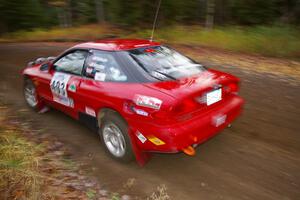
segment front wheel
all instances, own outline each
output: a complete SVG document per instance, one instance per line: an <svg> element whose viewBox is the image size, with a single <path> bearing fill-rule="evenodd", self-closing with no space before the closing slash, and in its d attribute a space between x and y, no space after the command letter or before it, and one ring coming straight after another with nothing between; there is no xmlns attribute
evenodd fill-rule
<svg viewBox="0 0 300 200"><path fill-rule="evenodd" d="M36 110L38 109L39 103L38 97L37 95L36 88L32 81L29 79L25 79L24 82L24 97L28 106L33 109Z"/></svg>
<svg viewBox="0 0 300 200"><path fill-rule="evenodd" d="M118 115L114 113L108 112L104 117L104 118L101 123L99 131L99 134L106 150L112 157L118 160L126 162L132 161L134 157L130 138L128 134L128 126L126 122Z"/></svg>

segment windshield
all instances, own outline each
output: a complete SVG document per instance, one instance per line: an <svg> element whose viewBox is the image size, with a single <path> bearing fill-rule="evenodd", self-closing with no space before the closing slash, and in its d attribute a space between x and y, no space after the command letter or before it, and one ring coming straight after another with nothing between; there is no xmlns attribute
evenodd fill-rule
<svg viewBox="0 0 300 200"><path fill-rule="evenodd" d="M147 72L152 76L156 78L161 80L172 79L178 79L184 77L192 76L200 73L206 69L203 66L197 63L183 55L170 48L162 46L155 46L153 47L141 48L128 51L132 59L136 62Z"/></svg>

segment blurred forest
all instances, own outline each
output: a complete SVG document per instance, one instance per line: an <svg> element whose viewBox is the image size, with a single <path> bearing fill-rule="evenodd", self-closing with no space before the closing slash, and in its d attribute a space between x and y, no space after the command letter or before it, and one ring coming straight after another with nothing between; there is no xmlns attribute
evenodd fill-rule
<svg viewBox="0 0 300 200"><path fill-rule="evenodd" d="M0 0L0 33L5 33L20 30L26 30L34 28L45 28L54 26L69 27L86 24L97 23L106 23L120 26L126 28L142 28L151 26L157 5L159 0ZM202 25L210 28L214 26L233 25L251 26L256 25L300 25L300 0L162 0L158 26L179 25Z"/></svg>

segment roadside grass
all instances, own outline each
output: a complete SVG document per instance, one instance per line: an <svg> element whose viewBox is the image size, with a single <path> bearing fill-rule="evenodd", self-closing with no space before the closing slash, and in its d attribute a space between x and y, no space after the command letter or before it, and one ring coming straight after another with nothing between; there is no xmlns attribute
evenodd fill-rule
<svg viewBox="0 0 300 200"><path fill-rule="evenodd" d="M93 191L99 190L99 185L95 184L91 186L92 180L80 172L79 165L68 158L68 151L64 149L63 144L47 136L40 135L38 131L32 130L25 119L21 119L26 115L19 114L18 116L13 115L11 110L0 103L0 199L26 199L30 200L55 199L96 199L102 196Z"/></svg>
<svg viewBox="0 0 300 200"><path fill-rule="evenodd" d="M2 198L7 199L13 198L17 199L21 197L25 197L28 199L41 199L42 195L41 190L43 183L41 176L39 172L39 163L42 147L32 143L27 140L19 135L16 130L11 130L4 127L0 126L0 186L1 194L4 195Z"/></svg>
<svg viewBox="0 0 300 200"><path fill-rule="evenodd" d="M34 29L30 31L19 31L7 34L2 35L0 38L0 42L36 42L40 41L47 42L47 41L51 42L55 41L58 42L79 41L94 40L103 38L112 37L119 33L119 29L110 25L104 24L99 25L95 24L87 25L76 27L67 28L63 28L55 27L47 29Z"/></svg>
<svg viewBox="0 0 300 200"><path fill-rule="evenodd" d="M217 27L211 30L206 29L198 26L174 26L172 27L158 29L155 35L155 39L161 40L168 43L202 46L207 47L244 53L257 54L267 56L280 57L295 58L300 57L300 29L293 27L278 26L270 27L263 26L251 27L239 27L235 26L223 27ZM147 38L150 34L150 29L145 31L138 31L132 35Z"/></svg>
<svg viewBox="0 0 300 200"><path fill-rule="evenodd" d="M235 26L219 27L209 30L199 26L169 26L171 27L157 28L155 35L155 39L166 43L200 46L245 53L256 54L275 57L296 58L300 58L300 28L289 26L267 26L245 27ZM150 29L139 29L130 31L107 24L93 24L69 28L62 28L56 27L48 29L36 29L29 31L20 31L0 36L0 42L23 42L52 41L64 42L71 41L85 41L111 37L136 38L145 38L149 39L151 31Z"/></svg>

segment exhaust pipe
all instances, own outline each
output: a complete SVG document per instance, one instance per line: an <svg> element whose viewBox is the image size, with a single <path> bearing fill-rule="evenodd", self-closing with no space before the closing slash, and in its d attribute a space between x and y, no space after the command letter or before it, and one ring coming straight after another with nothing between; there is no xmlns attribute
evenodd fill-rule
<svg viewBox="0 0 300 200"><path fill-rule="evenodd" d="M181 150L184 152L184 153L190 156L194 156L196 154L195 149L191 146L189 146Z"/></svg>

